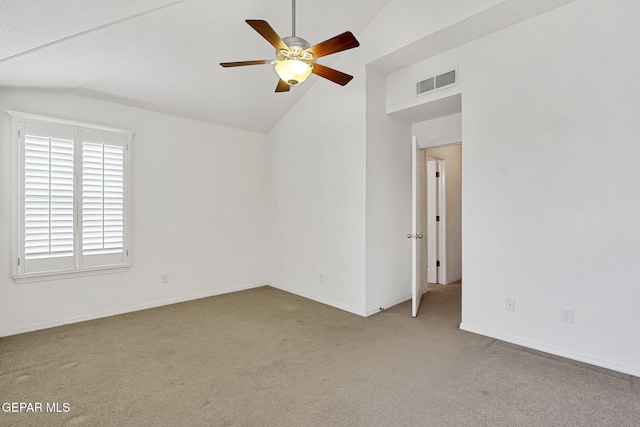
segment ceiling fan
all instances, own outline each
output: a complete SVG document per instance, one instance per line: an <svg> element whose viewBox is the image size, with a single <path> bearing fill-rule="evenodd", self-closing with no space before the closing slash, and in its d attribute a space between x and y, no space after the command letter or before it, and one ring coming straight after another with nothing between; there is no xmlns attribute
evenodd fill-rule
<svg viewBox="0 0 640 427"><path fill-rule="evenodd" d="M287 92L292 87L301 83L312 73L344 86L354 77L316 62L318 58L353 48L358 47L359 43L351 32L347 31L334 37L312 46L305 39L295 36L295 0L292 0L292 36L282 39L265 20L245 20L248 24L276 48L276 60L259 60L219 63L223 67L231 67L268 64L274 64L280 79L277 84L275 92Z"/></svg>

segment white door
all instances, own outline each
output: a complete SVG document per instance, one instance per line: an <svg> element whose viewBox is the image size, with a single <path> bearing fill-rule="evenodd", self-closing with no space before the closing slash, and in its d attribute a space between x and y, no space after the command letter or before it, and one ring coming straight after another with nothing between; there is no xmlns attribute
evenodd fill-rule
<svg viewBox="0 0 640 427"><path fill-rule="evenodd" d="M427 159L427 223L427 281L430 283L438 283L437 255L438 251L437 220L438 204L437 183L436 174L438 170L436 159Z"/></svg>
<svg viewBox="0 0 640 427"><path fill-rule="evenodd" d="M411 240L411 278L412 300L412 316L416 318L423 293L423 286L422 286L424 266L422 262L423 257L422 254L423 244L419 216L422 206L422 192L424 183L424 179L420 179L421 171L424 167L424 162L421 162L420 149L417 143L417 139L414 135L412 142L412 197L411 232L408 236Z"/></svg>

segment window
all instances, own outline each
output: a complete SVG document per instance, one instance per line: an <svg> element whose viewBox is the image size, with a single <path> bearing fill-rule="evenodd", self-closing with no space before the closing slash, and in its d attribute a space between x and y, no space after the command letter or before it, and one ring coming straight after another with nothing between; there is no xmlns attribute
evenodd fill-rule
<svg viewBox="0 0 640 427"><path fill-rule="evenodd" d="M17 151L16 207L14 222L14 260L13 277L19 282L97 273L118 271L130 266L130 250L128 242L129 210L129 174L131 131L104 126L9 111L13 118Z"/></svg>

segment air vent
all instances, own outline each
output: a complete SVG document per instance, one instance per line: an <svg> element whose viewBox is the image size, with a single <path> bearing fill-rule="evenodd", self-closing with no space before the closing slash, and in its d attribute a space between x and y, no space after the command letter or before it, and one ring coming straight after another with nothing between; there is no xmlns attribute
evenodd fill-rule
<svg viewBox="0 0 640 427"><path fill-rule="evenodd" d="M452 71L445 73L442 74L435 77L436 83L436 89L453 84L456 82L456 72L457 71L453 70Z"/></svg>
<svg viewBox="0 0 640 427"><path fill-rule="evenodd" d="M417 94L420 94L425 93L431 91L435 89L435 78L433 77L428 79L421 81L417 83Z"/></svg>
<svg viewBox="0 0 640 427"><path fill-rule="evenodd" d="M426 79L416 83L416 95L419 95L452 85L457 83L457 74L456 70L451 70L451 71Z"/></svg>

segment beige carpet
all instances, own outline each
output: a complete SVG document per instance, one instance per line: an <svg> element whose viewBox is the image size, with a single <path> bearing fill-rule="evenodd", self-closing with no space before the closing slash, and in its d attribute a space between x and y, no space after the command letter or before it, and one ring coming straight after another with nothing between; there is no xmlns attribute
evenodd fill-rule
<svg viewBox="0 0 640 427"><path fill-rule="evenodd" d="M0 339L0 401L59 403L59 413L11 413L0 412L2 426L350 426L640 426L640 398L634 393L628 376L528 350L456 329L460 321L460 285L438 286L424 296L420 316L413 320L408 302L366 319L268 287ZM64 413L62 403L69 403L69 411Z"/></svg>

